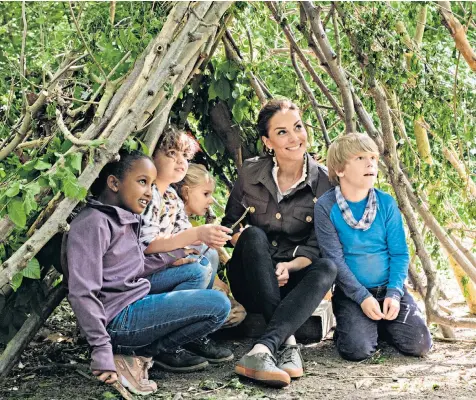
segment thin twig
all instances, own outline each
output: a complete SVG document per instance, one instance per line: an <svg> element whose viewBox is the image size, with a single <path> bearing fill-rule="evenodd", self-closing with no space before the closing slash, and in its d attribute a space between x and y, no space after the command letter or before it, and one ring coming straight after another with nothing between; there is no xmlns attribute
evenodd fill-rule
<svg viewBox="0 0 476 400"><path fill-rule="evenodd" d="M98 68L101 72L107 82L108 78L100 64L97 61L93 53L89 47L79 26L79 24L74 13L72 6L72 2L70 0L69 2L69 6L72 17L77 30L83 43L83 44L91 57Z"/></svg>
<svg viewBox="0 0 476 400"><path fill-rule="evenodd" d="M65 96L60 94L60 97L64 99L71 100L78 102L88 104L92 104L97 105L100 103L96 101L91 101L83 100L71 97Z"/></svg>
<svg viewBox="0 0 476 400"><path fill-rule="evenodd" d="M25 53L26 41L27 31L26 8L25 0L23 0L22 3L22 19L23 29L21 49L20 60L20 70L21 76L25 77ZM25 89L22 81L22 95L24 103L24 107L27 108L29 107L28 101L27 101Z"/></svg>
<svg viewBox="0 0 476 400"><path fill-rule="evenodd" d="M251 33L248 25L245 26L248 39L249 43L250 62L250 64L253 64L254 59L253 54L253 45L251 37Z"/></svg>
<svg viewBox="0 0 476 400"><path fill-rule="evenodd" d="M319 122L322 134L327 148L330 146L331 142L328 135L324 120L321 113L316 99L311 89L307 83L302 72L297 64L295 52L291 45L291 58L292 64L297 76L302 88L307 95L313 107L315 113Z"/></svg>
<svg viewBox="0 0 476 400"><path fill-rule="evenodd" d="M341 52L340 37L338 27L337 18L337 14L338 13L334 12L332 13L332 17L336 47L337 63L340 67L341 65Z"/></svg>

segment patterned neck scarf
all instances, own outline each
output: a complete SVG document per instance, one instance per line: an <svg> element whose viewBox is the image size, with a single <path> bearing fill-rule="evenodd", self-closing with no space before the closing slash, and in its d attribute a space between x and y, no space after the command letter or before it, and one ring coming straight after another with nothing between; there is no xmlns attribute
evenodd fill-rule
<svg viewBox="0 0 476 400"><path fill-rule="evenodd" d="M351 227L355 229L360 229L364 231L368 230L371 226L376 216L378 205L374 188L370 188L368 199L363 216L358 223L355 219L351 211L347 202L341 192L340 186L336 186L335 189L337 203L339 208L346 223Z"/></svg>

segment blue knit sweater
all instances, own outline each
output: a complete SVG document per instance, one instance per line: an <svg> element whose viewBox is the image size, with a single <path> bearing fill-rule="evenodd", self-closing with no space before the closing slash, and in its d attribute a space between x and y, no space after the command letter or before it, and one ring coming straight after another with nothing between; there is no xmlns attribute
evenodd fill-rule
<svg viewBox="0 0 476 400"><path fill-rule="evenodd" d="M365 231L352 228L346 223L336 202L335 189L333 188L320 197L315 206L315 229L319 247L323 257L331 259L336 263L338 270L336 283L346 296L359 304L371 295L367 289L379 286L387 286L387 297L395 298L399 300L403 294L403 286L408 271L409 257L402 220L396 201L388 194L376 189L378 208L376 217L370 228ZM367 202L367 198L358 202L347 201L354 217L358 222L363 215Z"/></svg>

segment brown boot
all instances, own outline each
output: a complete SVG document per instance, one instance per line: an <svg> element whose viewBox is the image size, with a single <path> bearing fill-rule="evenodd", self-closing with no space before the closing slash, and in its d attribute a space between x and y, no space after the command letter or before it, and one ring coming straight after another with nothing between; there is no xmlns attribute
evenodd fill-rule
<svg viewBox="0 0 476 400"><path fill-rule="evenodd" d="M153 364L152 359L144 357L138 356L114 355L114 360L118 376L119 382L131 392L138 395L146 395L154 393L157 389L157 384L153 381L148 379L148 370Z"/></svg>
<svg viewBox="0 0 476 400"><path fill-rule="evenodd" d="M229 315L227 319L223 325L222 328L231 328L236 326L240 324L245 318L247 314L245 308L238 302L234 299L234 298L230 297L229 298L231 305L231 310Z"/></svg>

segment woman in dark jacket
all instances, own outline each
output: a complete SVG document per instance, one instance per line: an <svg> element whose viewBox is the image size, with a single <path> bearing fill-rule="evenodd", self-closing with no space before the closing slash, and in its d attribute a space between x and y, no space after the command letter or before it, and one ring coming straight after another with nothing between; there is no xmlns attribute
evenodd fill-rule
<svg viewBox="0 0 476 400"><path fill-rule="evenodd" d="M326 169L318 164L306 151L307 136L298 107L288 100L272 100L264 106L258 115L258 130L269 155L246 160L229 198L222 224L230 226L248 209L248 213L242 223L236 227L232 241L235 248L231 259L227 266L227 275L235 298L250 312L262 313L267 323L266 331L257 341L251 351L238 361L235 370L238 374L276 386L287 386L291 379L303 376L302 358L293 334L312 314L330 288L336 276L336 268L330 260L320 258L313 226L313 209L318 197L331 188Z"/></svg>

